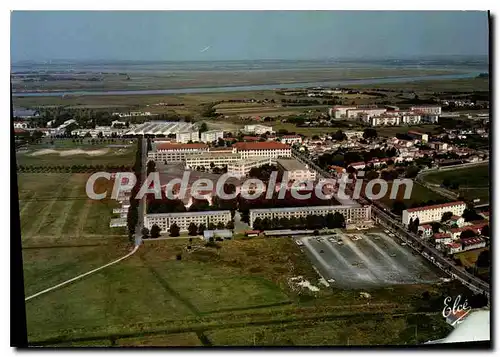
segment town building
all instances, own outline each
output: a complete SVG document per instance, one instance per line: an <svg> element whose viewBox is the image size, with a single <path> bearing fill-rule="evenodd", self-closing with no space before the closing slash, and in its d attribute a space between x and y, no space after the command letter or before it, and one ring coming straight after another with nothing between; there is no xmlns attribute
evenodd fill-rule
<svg viewBox="0 0 500 357"><path fill-rule="evenodd" d="M283 143L292 145L296 143L302 143L302 137L299 135L285 135L281 137L281 142Z"/></svg>
<svg viewBox="0 0 500 357"><path fill-rule="evenodd" d="M148 152L148 159L158 162L181 162L185 161L187 155L197 153L202 153L208 151L208 146L203 143L199 143L183 144L163 142L153 142L152 147L152 151Z"/></svg>
<svg viewBox="0 0 500 357"><path fill-rule="evenodd" d="M204 240L209 241L210 238L216 239L217 238L228 239L232 239L233 235L232 231L228 229L217 229L215 230L204 230L203 235Z"/></svg>
<svg viewBox="0 0 500 357"><path fill-rule="evenodd" d="M242 159L228 164L227 169L227 173L237 178L243 178L249 173L251 169L256 167L260 167L267 164L271 165L275 163L275 159L268 157L249 157L251 158Z"/></svg>
<svg viewBox="0 0 500 357"><path fill-rule="evenodd" d="M308 166L302 163L295 159L278 159L276 161L278 169L282 172L287 172L288 178L291 181L314 181L316 178L316 172L308 168Z"/></svg>
<svg viewBox="0 0 500 357"><path fill-rule="evenodd" d="M153 225L157 225L160 229L162 233L166 233L174 222L179 226L181 232L188 231L188 227L192 223L197 225L204 224L206 228L211 223L215 225L222 223L225 225L231 221L231 211L227 210L222 210L220 211L187 212L177 213L170 213L148 214L144 215L144 221L145 227L151 230Z"/></svg>
<svg viewBox="0 0 500 357"><path fill-rule="evenodd" d="M466 208L466 204L462 201L453 202L429 206L407 209L402 212L402 222L404 225L408 225L411 219L414 220L417 218L419 219L419 223L439 222L441 220L443 213L448 212L452 212L454 215L461 216Z"/></svg>
<svg viewBox="0 0 500 357"><path fill-rule="evenodd" d="M363 138L364 131L345 131L344 133L346 136L348 140L354 139L358 138L359 139Z"/></svg>
<svg viewBox="0 0 500 357"><path fill-rule="evenodd" d="M235 153L231 149L224 151L212 151L212 150L204 152L192 154L187 154L185 158L186 168L189 169L197 169L198 167L202 167L208 169L214 166L219 167L229 166L231 164L241 160L241 154Z"/></svg>
<svg viewBox="0 0 500 357"><path fill-rule="evenodd" d="M272 127L259 124L252 124L248 125L245 125L243 131L247 133L251 133L259 135L267 133L267 132L272 133L273 133Z"/></svg>
<svg viewBox="0 0 500 357"><path fill-rule="evenodd" d="M197 131L197 128L195 124L186 122L179 122L157 121L152 121L148 122L145 122L126 132L126 135L155 135L166 136L183 132L190 132Z"/></svg>
<svg viewBox="0 0 500 357"><path fill-rule="evenodd" d="M432 230L432 226L427 224L423 224L418 227L418 231L421 232L421 236L424 238L426 238L431 237L433 232Z"/></svg>
<svg viewBox="0 0 500 357"><path fill-rule="evenodd" d="M418 140L424 143L428 142L428 134L417 132L419 131L408 131L407 135L414 139Z"/></svg>
<svg viewBox="0 0 500 357"><path fill-rule="evenodd" d="M409 109L412 111L418 112L426 114L441 115L442 111L442 110L441 106L413 106Z"/></svg>
<svg viewBox="0 0 500 357"><path fill-rule="evenodd" d="M20 121L16 121L12 124L14 124L14 128L17 129L27 129L28 127L28 123L26 122Z"/></svg>
<svg viewBox="0 0 500 357"><path fill-rule="evenodd" d="M180 132L176 133L176 142L179 143L187 143L191 141L192 142L198 142L200 141L199 132L197 131L187 131L183 132Z"/></svg>
<svg viewBox="0 0 500 357"><path fill-rule="evenodd" d="M253 157L274 158L287 157L291 157L291 147L285 144L277 142L238 142L233 145L233 148L235 148L237 153L240 153L243 159Z"/></svg>
<svg viewBox="0 0 500 357"><path fill-rule="evenodd" d="M339 205L335 206L321 206L299 207L274 208L258 209L250 209L249 214L249 223L252 228L254 221L258 218L262 219L266 218L271 219L282 218L305 217L309 215L315 215L324 216L330 213L340 212L344 216L346 223L363 223L371 219L371 206L350 205Z"/></svg>
<svg viewBox="0 0 500 357"><path fill-rule="evenodd" d="M202 142L206 143L210 143L216 141L224 136L224 132L223 131L213 130L212 131L208 131L201 133L200 140Z"/></svg>
<svg viewBox="0 0 500 357"><path fill-rule="evenodd" d="M352 109L347 109L346 113L346 117L349 118L356 118L362 115L369 116L367 117L380 116L388 111L387 110L386 108L350 108Z"/></svg>
<svg viewBox="0 0 500 357"><path fill-rule="evenodd" d="M347 117L347 111L356 109L356 107L354 106L335 106L329 110L329 115L330 117L335 119L339 119Z"/></svg>
<svg viewBox="0 0 500 357"><path fill-rule="evenodd" d="M400 125L401 121L401 117L400 116L390 115L386 115L382 116L365 116L363 117L363 121L368 123L372 126L374 127L381 126L395 126Z"/></svg>

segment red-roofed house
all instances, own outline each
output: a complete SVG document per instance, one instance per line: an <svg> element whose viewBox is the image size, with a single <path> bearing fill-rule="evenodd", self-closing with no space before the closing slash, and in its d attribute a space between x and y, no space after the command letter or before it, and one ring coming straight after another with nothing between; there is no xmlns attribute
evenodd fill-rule
<svg viewBox="0 0 500 357"><path fill-rule="evenodd" d="M451 236L452 234L453 239L458 239L462 233L463 232L469 230L470 230L477 234L480 234L483 227L489 224L486 220L486 223L482 223L474 225L465 226L458 228L454 228L450 230Z"/></svg>
<svg viewBox="0 0 500 357"><path fill-rule="evenodd" d="M353 167L354 169L359 170L364 169L366 166L365 162L353 162L355 163L351 163L349 166Z"/></svg>
<svg viewBox="0 0 500 357"><path fill-rule="evenodd" d="M448 233L435 233L432 237L432 239L437 250L438 249L444 249L444 246L449 243L453 242L453 239L452 239L450 234Z"/></svg>
<svg viewBox="0 0 500 357"><path fill-rule="evenodd" d="M429 206L407 209L402 212L402 223L407 226L412 218L414 220L418 217L420 223L439 222L441 219L443 213L448 212L452 212L454 215L461 216L467 205L462 201L456 201L458 202L453 202Z"/></svg>
<svg viewBox="0 0 500 357"><path fill-rule="evenodd" d="M458 253L462 251L462 244L457 242L453 242L445 245L445 250L447 254L453 254Z"/></svg>
<svg viewBox="0 0 500 357"><path fill-rule="evenodd" d="M425 225L421 225L418 227L418 231L421 231L422 237L426 238L431 236L433 231L432 230L432 226L427 224L423 224Z"/></svg>
<svg viewBox="0 0 500 357"><path fill-rule="evenodd" d="M477 237L473 237L469 238L461 239L463 250L469 250L478 249L482 248L486 246L486 242L483 238Z"/></svg>

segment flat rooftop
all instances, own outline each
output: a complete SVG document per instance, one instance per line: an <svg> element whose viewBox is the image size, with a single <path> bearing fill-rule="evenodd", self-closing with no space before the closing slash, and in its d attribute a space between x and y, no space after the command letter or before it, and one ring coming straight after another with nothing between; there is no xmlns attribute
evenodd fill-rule
<svg viewBox="0 0 500 357"><path fill-rule="evenodd" d="M284 170L289 171L308 170L308 167L304 164L295 159L278 159L277 162Z"/></svg>

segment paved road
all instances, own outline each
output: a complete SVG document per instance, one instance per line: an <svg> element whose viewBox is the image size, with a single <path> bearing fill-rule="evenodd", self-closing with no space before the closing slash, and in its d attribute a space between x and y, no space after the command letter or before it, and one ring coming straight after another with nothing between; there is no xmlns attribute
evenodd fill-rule
<svg viewBox="0 0 500 357"><path fill-rule="evenodd" d="M452 261L445 258L439 251L416 235L407 231L405 227L388 212L378 207L379 206L375 203L363 197L356 201L362 204L372 206L372 217L376 218L378 222L387 227L393 229L396 234L413 245L421 254L444 271L453 277L458 279L465 285L474 291L484 293L489 297L490 295L490 288L489 284L474 276L465 271L462 267L457 267ZM298 160L308 164L310 168L316 170L319 175L328 178L332 178L331 174L320 168L306 156L296 150L292 149L292 153ZM350 189L346 187L346 195L352 194Z"/></svg>
<svg viewBox="0 0 500 357"><path fill-rule="evenodd" d="M138 222L136 226L135 235L135 245L137 246L142 243L142 235L141 231L144 226L144 216L146 212L145 197L144 197L139 201L138 210ZM142 143L142 169L140 181L141 184L145 182L146 177L147 153L147 140L143 137L139 137Z"/></svg>

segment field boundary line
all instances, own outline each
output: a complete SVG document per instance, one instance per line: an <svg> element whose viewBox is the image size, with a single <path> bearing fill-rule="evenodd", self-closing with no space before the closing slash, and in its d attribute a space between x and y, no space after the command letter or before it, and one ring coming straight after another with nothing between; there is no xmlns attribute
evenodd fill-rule
<svg viewBox="0 0 500 357"><path fill-rule="evenodd" d="M134 249L126 255L116 260L97 268L68 280L49 288L39 292L35 294L25 298L25 302L33 298L56 289L77 280L96 272L101 270L107 267L115 264L129 257L135 253L138 249L140 245L135 245Z"/></svg>

